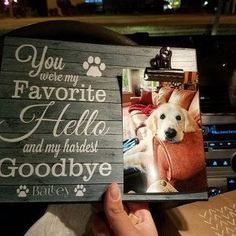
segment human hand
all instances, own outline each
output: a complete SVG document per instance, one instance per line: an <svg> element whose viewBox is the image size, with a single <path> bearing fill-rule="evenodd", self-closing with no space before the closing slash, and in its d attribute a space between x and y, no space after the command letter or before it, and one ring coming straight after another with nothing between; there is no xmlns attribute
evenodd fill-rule
<svg viewBox="0 0 236 236"><path fill-rule="evenodd" d="M121 195L118 185L114 183L109 186L105 195L104 203L105 219L101 217L95 217L92 224L92 229L94 236L109 236L113 235L120 236L141 236L145 235L152 236L157 236L158 234L153 220L150 212L146 203L129 203L125 207L122 202Z"/></svg>

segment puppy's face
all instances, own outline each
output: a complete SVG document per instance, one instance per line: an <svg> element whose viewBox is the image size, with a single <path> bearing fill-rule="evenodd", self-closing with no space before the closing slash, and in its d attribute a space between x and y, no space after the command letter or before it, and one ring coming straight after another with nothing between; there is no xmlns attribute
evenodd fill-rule
<svg viewBox="0 0 236 236"><path fill-rule="evenodd" d="M185 110L178 106L174 104L169 103L165 103L157 108L151 115L148 119L146 123L147 127L148 128L152 130L154 134L157 134L158 138L163 141L167 141L175 143L180 142L182 141L184 136L184 132L194 132L195 130L194 122L189 116L186 110Z"/></svg>
<svg viewBox="0 0 236 236"><path fill-rule="evenodd" d="M159 107L159 108L157 112L157 128L158 126L157 134L159 138L163 141L168 141L173 143L182 141L184 134L184 129L185 117L183 112L182 109L172 104L166 104L164 105Z"/></svg>

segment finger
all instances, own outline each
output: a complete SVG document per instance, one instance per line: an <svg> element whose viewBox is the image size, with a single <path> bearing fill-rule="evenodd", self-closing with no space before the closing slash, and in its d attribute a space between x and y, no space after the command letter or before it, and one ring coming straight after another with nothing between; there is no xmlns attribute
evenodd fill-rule
<svg viewBox="0 0 236 236"><path fill-rule="evenodd" d="M139 224L141 222L140 218L135 215L131 213L128 215L128 216L130 220L133 225Z"/></svg>
<svg viewBox="0 0 236 236"><path fill-rule="evenodd" d="M93 236L111 236L109 228L107 224L106 223L105 219L100 215L94 215L92 218L91 228L92 230Z"/></svg>
<svg viewBox="0 0 236 236"><path fill-rule="evenodd" d="M136 230L129 218L128 215L124 209L121 198L121 194L119 188L119 186L115 183L114 183L109 186L107 191L105 195L104 204L104 208L106 216L115 234L119 236L120 235L127 235L127 231L131 235L135 235Z"/></svg>
<svg viewBox="0 0 236 236"><path fill-rule="evenodd" d="M140 218L140 222L142 222L146 220L146 218L150 218L152 217L150 213L149 208L147 203L127 203L127 206L129 214L133 214L139 217Z"/></svg>
<svg viewBox="0 0 236 236"><path fill-rule="evenodd" d="M130 211L136 211L142 209L149 210L149 207L147 203L145 202L128 202L127 205L127 209Z"/></svg>
<svg viewBox="0 0 236 236"><path fill-rule="evenodd" d="M150 232L150 235L157 235L157 231L153 218L151 214L147 203L128 203L127 206L129 210L129 214L132 215L136 216L138 219L136 222L135 226L139 231L141 233Z"/></svg>

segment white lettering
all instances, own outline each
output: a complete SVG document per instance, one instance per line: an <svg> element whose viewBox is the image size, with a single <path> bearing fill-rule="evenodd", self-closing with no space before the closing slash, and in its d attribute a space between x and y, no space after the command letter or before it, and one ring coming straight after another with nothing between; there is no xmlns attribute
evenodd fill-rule
<svg viewBox="0 0 236 236"><path fill-rule="evenodd" d="M54 153L54 156L55 158L58 157L59 151L60 153L61 145L59 144L47 144L45 148L45 153Z"/></svg>
<svg viewBox="0 0 236 236"><path fill-rule="evenodd" d="M35 169L35 174L40 177L44 177L48 176L50 172L50 168L48 164L44 163L40 163L42 164L37 165ZM40 167L42 172L42 167L45 169L43 174L40 174Z"/></svg>
<svg viewBox="0 0 236 236"><path fill-rule="evenodd" d="M36 122L35 126L27 133L19 137L13 138L6 138L1 135L0 136L0 140L7 142L18 142L23 140L29 137L37 130L41 123L49 107L53 105L55 102L53 101L48 104L41 104L31 105L26 107L21 111L20 116L20 121L24 123L27 123ZM45 109L42 113L41 117L37 119L36 120L35 115L33 112L32 119L26 120L25 119L25 113L31 109L37 107L45 107ZM1 122L0 125L2 124Z"/></svg>
<svg viewBox="0 0 236 236"><path fill-rule="evenodd" d="M14 94L11 98L20 98L24 95L27 99L27 97L32 100L46 99L47 100L54 100L54 99L62 101L66 100L73 101L86 101L93 102L95 101L100 102L104 102L106 98L106 94L105 90L99 90L95 91L90 84L88 88L84 88L84 84L82 84L80 88L50 87L45 86L41 87L34 85L30 85L28 81L20 80L14 80L15 86Z"/></svg>
<svg viewBox="0 0 236 236"><path fill-rule="evenodd" d="M23 163L25 164L20 165L18 171L19 171L19 175L23 177L28 177L33 175L34 170L34 166L32 164L28 163Z"/></svg>
<svg viewBox="0 0 236 236"><path fill-rule="evenodd" d="M105 176L109 176L111 174L112 168L111 164L107 163L104 163L100 165L99 170L100 175Z"/></svg>
<svg viewBox="0 0 236 236"><path fill-rule="evenodd" d="M53 165L51 171L53 176L58 177L63 176L67 176L66 173L66 159L59 159L63 162L61 163L57 163ZM57 174L56 172L57 169Z"/></svg>
<svg viewBox="0 0 236 236"><path fill-rule="evenodd" d="M47 196L63 196L65 197L69 195L69 191L68 191L67 187L63 186L64 187L60 186L48 185L46 186L33 186L33 188L32 195L35 196L42 196L40 197Z"/></svg>
<svg viewBox="0 0 236 236"><path fill-rule="evenodd" d="M74 176L76 177L81 176L81 175L83 171L83 167L81 163L74 163L74 159L72 158L67 159L70 161L70 170L69 174L70 176ZM75 173L74 169L76 168L77 169L77 173Z"/></svg>
<svg viewBox="0 0 236 236"><path fill-rule="evenodd" d="M30 91L28 95L29 99L41 99L42 97L42 95L40 93L40 88L37 86L31 86L30 89L31 93Z"/></svg>
<svg viewBox="0 0 236 236"><path fill-rule="evenodd" d="M55 95L58 100L66 100L68 97L68 90L66 88L60 87L58 88L57 89Z"/></svg>
<svg viewBox="0 0 236 236"><path fill-rule="evenodd" d="M99 164L100 163L85 163L84 165L86 168L88 172L89 177L88 175L88 177L86 176L83 177L83 180L86 182L90 180L94 174L95 170ZM91 168L92 165L92 170Z"/></svg>
<svg viewBox="0 0 236 236"><path fill-rule="evenodd" d="M78 143L80 142L70 143L70 139L66 139L63 150L62 151L66 153L76 153L74 152L81 153L96 153L98 150L98 141L93 142L89 143L88 143L86 138L82 144Z"/></svg>
<svg viewBox="0 0 236 236"><path fill-rule="evenodd" d="M43 68L47 70L52 69L57 70L61 70L63 69L65 65L63 62L63 58L61 58L55 57L57 58L49 57L46 58L46 56L48 47L46 45L43 49L43 50L39 60L38 57L38 52L36 47L30 44L23 44L17 48L15 52L15 56L16 60L22 63L32 62L31 63L31 67L34 69L29 72L29 76L31 77L35 77L39 75ZM24 55L27 52L28 48L32 49L32 54L27 54L27 56L25 57L21 57L20 54ZM38 60L39 62L37 63L36 61Z"/></svg>
<svg viewBox="0 0 236 236"><path fill-rule="evenodd" d="M9 163L13 166L15 166L16 162L16 159L7 158L3 158L5 159L0 160L0 177L14 177L15 175L15 169L16 171L17 167L8 167L7 169L11 171L9 172L7 173L9 174L4 173L3 171L3 167L4 167L3 163L5 164L9 162L11 162Z"/></svg>
<svg viewBox="0 0 236 236"><path fill-rule="evenodd" d="M28 88L28 81L16 80L12 81L15 83L15 91L13 96L11 97L14 98L20 98L21 96L20 97L18 92L20 92L22 94L24 89L24 85L22 84L25 84L25 87ZM20 83L22 83L21 87L20 84Z"/></svg>
<svg viewBox="0 0 236 236"><path fill-rule="evenodd" d="M45 95L46 99L50 99L50 97L51 97L53 92L55 89L55 87L42 87L43 90Z"/></svg>
<svg viewBox="0 0 236 236"><path fill-rule="evenodd" d="M60 159L60 162L52 164L44 163L35 164L27 163L20 164L16 163L16 159L7 158L3 158L0 162L0 177L6 178L19 176L20 177L27 178L35 175L39 177L44 178L48 176L59 177L64 177L68 176L73 177L81 177L84 182L90 181L95 175L95 173L104 177L106 177L110 175L112 171L112 166L108 163L82 163L74 162L74 158L68 158L68 169L66 168L67 164L67 159L63 158Z"/></svg>
<svg viewBox="0 0 236 236"><path fill-rule="evenodd" d="M106 98L106 92L103 90L97 90L96 95L96 100L99 102L104 102Z"/></svg>
<svg viewBox="0 0 236 236"><path fill-rule="evenodd" d="M28 143L24 145L23 149L23 153L41 153L42 151L44 140L43 138L39 144L32 144L34 143L28 144Z"/></svg>
<svg viewBox="0 0 236 236"><path fill-rule="evenodd" d="M37 104L28 106L23 109L20 114L20 121L27 124L35 124L29 132L23 135L18 137L12 138L3 137L3 135L0 135L0 140L7 142L18 142L23 140L29 137L38 129L42 122L54 122L55 124L53 128L53 132L52 133L54 137L58 137L64 134L68 136L73 135L78 135L76 136L84 135L88 136L93 135L97 136L104 135L108 133L109 129L104 121L99 121L94 125L95 120L98 115L97 109L90 114L90 110L85 110L78 121L74 121L72 120L67 123L64 127L61 132L58 132L58 129L61 123L61 122L65 122L63 116L71 104L67 104L63 109L61 113L57 119L50 119L45 117L46 113L50 113L48 109L56 103L53 101L47 104ZM36 118L35 111L35 108L45 107L39 118ZM32 118L30 119L26 116L27 112L31 113L31 109L34 111L32 114ZM1 122L0 125L1 126L4 122ZM81 125L86 124L83 126Z"/></svg>

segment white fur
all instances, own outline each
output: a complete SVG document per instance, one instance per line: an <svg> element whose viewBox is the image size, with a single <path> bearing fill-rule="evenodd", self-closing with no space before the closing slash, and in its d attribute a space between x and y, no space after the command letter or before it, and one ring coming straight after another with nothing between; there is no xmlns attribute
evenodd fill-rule
<svg viewBox="0 0 236 236"><path fill-rule="evenodd" d="M145 123L147 128L151 130L153 136L157 135L160 140L163 141L169 141L174 143L181 142L183 139L185 131L186 132L195 132L196 130L196 124L192 117L190 116L189 115L187 111L179 106L171 103L167 103L163 104L154 111L152 113ZM176 136L171 140L168 139L166 135L166 131L169 129L174 129L176 132ZM161 116L163 115L165 116L162 120ZM177 117L180 117L180 120L177 119Z"/></svg>
<svg viewBox="0 0 236 236"><path fill-rule="evenodd" d="M145 128L146 133L145 131L144 137L140 142L139 144L135 146L131 149L124 153L124 168L130 168L128 167L136 168L146 173L148 183L151 183L159 179L158 173L154 164L153 153L153 147L152 143L153 137L152 133L149 129Z"/></svg>
<svg viewBox="0 0 236 236"><path fill-rule="evenodd" d="M148 183L151 184L158 180L159 180L158 172L155 166L153 151L153 138L156 134L160 140L164 141L168 141L173 143L182 142L185 132L192 132L196 131L196 124L192 118L191 118L186 110L174 104L170 103L166 103L161 105L155 110L152 113L149 117L145 122L146 128L146 132L143 139L141 140L139 144L135 146L131 149L124 153L124 168L134 167L139 169L147 174ZM166 133L167 129L171 129L176 131L176 136L170 139L167 138ZM161 192L157 184L154 192ZM163 114L165 118L160 119Z"/></svg>

